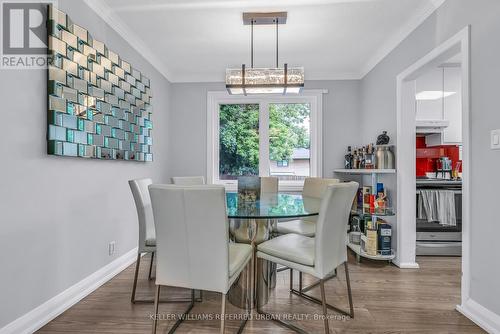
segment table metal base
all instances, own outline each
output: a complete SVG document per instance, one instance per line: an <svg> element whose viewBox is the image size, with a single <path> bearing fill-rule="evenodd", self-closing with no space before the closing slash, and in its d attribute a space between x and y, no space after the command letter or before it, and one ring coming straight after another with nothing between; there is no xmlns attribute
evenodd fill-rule
<svg viewBox="0 0 500 334"><path fill-rule="evenodd" d="M251 244L254 249L254 253L249 267L240 274L240 276L232 286L227 294L229 302L234 305L243 309L247 306L246 304L247 292L245 283L248 276L251 279L250 304L251 309L255 308L256 297L253 293L258 293L260 306L264 305L268 302L270 291L276 287L276 264L266 261L262 261L260 268L256 268L256 259L255 254L257 245L271 238L272 234L272 220L257 219L230 219L230 231L231 237L234 242ZM256 280L260 280L258 285ZM259 286L258 292L256 286Z"/></svg>

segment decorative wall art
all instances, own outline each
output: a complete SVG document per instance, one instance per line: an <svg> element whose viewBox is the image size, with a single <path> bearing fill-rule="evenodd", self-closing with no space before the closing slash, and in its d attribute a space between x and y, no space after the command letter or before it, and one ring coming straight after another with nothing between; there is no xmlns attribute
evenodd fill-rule
<svg viewBox="0 0 500 334"><path fill-rule="evenodd" d="M72 22L66 14L49 5L48 38L48 47L53 60L48 69L48 154L63 156L136 161L152 161L152 114L150 80L127 62L121 59L118 54L108 49L105 44L92 38L88 31Z"/></svg>

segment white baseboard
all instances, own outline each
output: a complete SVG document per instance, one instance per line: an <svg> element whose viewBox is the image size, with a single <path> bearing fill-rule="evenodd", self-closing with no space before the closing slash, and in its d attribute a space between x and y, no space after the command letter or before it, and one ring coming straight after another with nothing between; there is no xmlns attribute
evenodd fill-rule
<svg viewBox="0 0 500 334"><path fill-rule="evenodd" d="M111 279L130 265L135 262L137 255L137 248L135 248L110 263L49 300L17 319L0 329L0 334L10 334L33 333L52 320Z"/></svg>
<svg viewBox="0 0 500 334"><path fill-rule="evenodd" d="M475 301L469 298L465 303L461 305L457 305L456 309L461 313L479 326L487 332L491 334L500 334L500 315L496 314L495 313L479 304Z"/></svg>

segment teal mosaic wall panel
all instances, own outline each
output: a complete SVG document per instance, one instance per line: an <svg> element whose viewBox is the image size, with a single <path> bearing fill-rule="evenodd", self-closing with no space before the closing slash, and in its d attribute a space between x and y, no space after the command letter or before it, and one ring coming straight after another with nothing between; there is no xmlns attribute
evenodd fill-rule
<svg viewBox="0 0 500 334"><path fill-rule="evenodd" d="M152 113L150 80L100 41L95 40L87 30L71 21L67 14L49 5L48 39L49 51L53 60L48 69L48 128L47 132L48 146L48 154L54 155L103 159L139 161L152 161Z"/></svg>

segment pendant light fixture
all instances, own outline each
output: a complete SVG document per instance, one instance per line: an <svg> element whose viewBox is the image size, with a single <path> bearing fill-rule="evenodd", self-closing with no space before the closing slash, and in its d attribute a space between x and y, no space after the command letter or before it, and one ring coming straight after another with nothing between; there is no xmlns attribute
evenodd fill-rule
<svg viewBox="0 0 500 334"><path fill-rule="evenodd" d="M280 24L286 24L287 12L275 12L271 13L243 13L243 24L251 26L251 67L247 68L244 63L240 69L226 69L226 88L231 95L268 94L298 94L304 86L304 69L301 67L295 67L291 68L285 63L283 68L279 68L279 49L278 40L279 42L278 28ZM255 25L275 25L276 29L276 68L254 68L253 64L254 54L253 40L254 35L253 33Z"/></svg>

